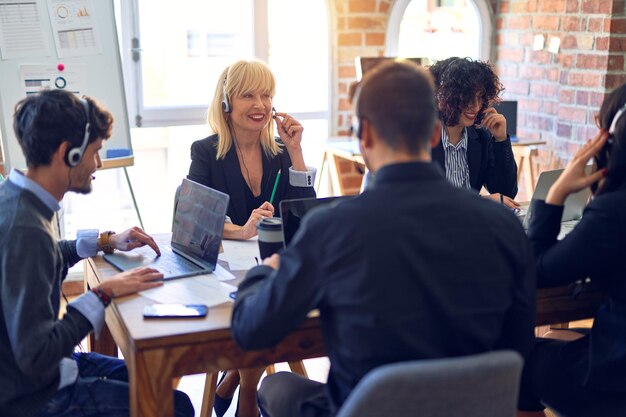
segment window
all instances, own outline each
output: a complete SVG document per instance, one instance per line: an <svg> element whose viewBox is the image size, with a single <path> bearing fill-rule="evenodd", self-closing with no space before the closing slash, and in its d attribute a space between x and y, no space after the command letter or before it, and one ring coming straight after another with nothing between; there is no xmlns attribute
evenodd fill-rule
<svg viewBox="0 0 626 417"><path fill-rule="evenodd" d="M390 16L387 38L387 54L391 56L420 57L425 57L431 60L443 59L453 56L470 57L474 59L490 60L491 56L493 17L490 7L485 0L398 0L395 4Z"/></svg>

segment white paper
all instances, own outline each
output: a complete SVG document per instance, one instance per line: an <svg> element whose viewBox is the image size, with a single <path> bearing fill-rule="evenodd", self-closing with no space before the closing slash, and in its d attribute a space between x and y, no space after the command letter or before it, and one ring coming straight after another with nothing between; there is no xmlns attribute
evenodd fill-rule
<svg viewBox="0 0 626 417"><path fill-rule="evenodd" d="M246 271L259 264L259 255L258 240L256 237L245 241L229 240L221 240L224 247L224 252L219 255L219 259L228 262L230 271L237 271L242 270Z"/></svg>
<svg viewBox="0 0 626 417"><path fill-rule="evenodd" d="M228 288L219 282L216 274L208 274L165 281L163 286L139 292L141 295L159 303L196 304L203 304L209 307L215 306L230 301Z"/></svg>
<svg viewBox="0 0 626 417"><path fill-rule="evenodd" d="M43 12L35 0L0 0L0 56L5 60L18 58L50 56L50 50L42 23L43 17Z"/></svg>
<svg viewBox="0 0 626 417"><path fill-rule="evenodd" d="M20 65L20 79L21 87L25 95L35 93L43 89L64 89L80 95L84 88L84 80L86 76L87 66L84 64L72 64L64 67L62 71L55 65Z"/></svg>
<svg viewBox="0 0 626 417"><path fill-rule="evenodd" d="M217 264L215 269L214 272L213 272L219 281L226 281L235 279L236 277L227 270L221 266L222 265Z"/></svg>
<svg viewBox="0 0 626 417"><path fill-rule="evenodd" d="M98 32L96 28L96 19L93 15L95 11L91 0L48 0L48 9L56 47L57 49L57 54L60 58L65 57L72 57L90 55L94 55L101 52L98 37Z"/></svg>

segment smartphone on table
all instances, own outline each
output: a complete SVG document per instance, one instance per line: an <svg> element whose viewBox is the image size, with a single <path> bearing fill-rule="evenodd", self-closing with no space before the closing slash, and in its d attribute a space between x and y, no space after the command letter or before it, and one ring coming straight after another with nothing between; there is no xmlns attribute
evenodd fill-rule
<svg viewBox="0 0 626 417"><path fill-rule="evenodd" d="M199 304L152 304L144 306L143 315L144 318L199 318L206 317L209 308L205 305Z"/></svg>

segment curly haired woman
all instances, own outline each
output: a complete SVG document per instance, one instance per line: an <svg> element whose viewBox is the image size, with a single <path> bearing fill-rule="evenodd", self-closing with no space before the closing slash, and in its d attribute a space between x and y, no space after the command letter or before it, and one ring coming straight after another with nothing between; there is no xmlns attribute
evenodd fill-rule
<svg viewBox="0 0 626 417"><path fill-rule="evenodd" d="M506 130L506 119L491 106L500 101L500 95L504 88L490 64L465 58L452 57L437 62L429 68L435 79L442 129L442 138L438 146L432 150L432 158L444 168L448 180L456 186L480 191L483 186L491 193L487 196L511 208L516 208L519 204L513 200L517 193L517 168L508 134Z"/></svg>

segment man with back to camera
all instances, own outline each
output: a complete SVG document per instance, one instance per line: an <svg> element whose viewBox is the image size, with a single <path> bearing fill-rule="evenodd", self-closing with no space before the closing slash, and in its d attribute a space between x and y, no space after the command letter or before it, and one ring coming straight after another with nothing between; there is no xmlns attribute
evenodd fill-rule
<svg viewBox="0 0 626 417"><path fill-rule="evenodd" d="M391 62L377 67L362 80L355 102L355 116L360 123L356 130L362 154L368 168L377 174L372 187L359 196L328 208L321 208L305 217L289 248L280 256L274 255L249 272L239 288L232 318L233 336L243 349L261 349L273 346L303 321L310 310L319 309L325 346L331 365L326 385L289 373L279 373L265 378L259 392L260 409L265 417L305 416L333 416L362 377L372 369L388 363L418 359L459 356L499 349L514 349L525 357L533 342L534 306L534 285L530 250L521 224L508 210L467 190L449 185L440 166L431 162L430 149L438 143L440 131L432 78L427 72L408 62Z"/></svg>
<svg viewBox="0 0 626 417"><path fill-rule="evenodd" d="M0 325L0 415L22 417L129 416L128 372L122 360L92 353L74 353L75 346L93 330L98 335L104 323L104 310L113 298L162 285L162 274L151 268L139 268L119 274L67 304L67 313L59 320L61 285L67 274L68 268L83 258L96 255L98 251L130 250L147 244L159 254L159 248L151 237L138 227L118 234L93 230L80 231L76 241L59 240L56 225L56 212L63 197L69 191L86 194L92 190L93 172L102 165L98 152L111 133L113 116L91 98L80 99L72 93L60 90L45 90L21 100L15 107L14 129L29 169L24 173L14 169L0 186ZM174 391L176 416L194 416L193 407L185 393Z"/></svg>

